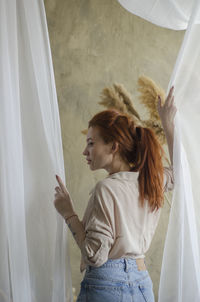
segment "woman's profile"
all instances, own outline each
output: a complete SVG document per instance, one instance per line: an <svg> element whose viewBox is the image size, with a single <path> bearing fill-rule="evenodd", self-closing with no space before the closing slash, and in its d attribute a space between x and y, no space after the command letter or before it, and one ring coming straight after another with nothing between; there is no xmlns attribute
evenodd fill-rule
<svg viewBox="0 0 200 302"><path fill-rule="evenodd" d="M144 301L153 302L154 298L152 283L145 265L145 254L149 248L159 219L165 191L173 189L173 143L174 117L177 109L174 105L173 86L167 96L164 106L159 99L158 110L166 136L172 166L162 167L163 151L154 133L151 129L135 125L134 121L126 114L121 113L113 109L103 111L95 115L89 122L86 147L83 153L91 170L104 169L108 172L108 176L97 183L92 191L82 222L78 218L68 191L59 176L57 176L58 185L56 189L54 204L58 212L62 215L71 231L81 251L82 257L80 270L85 272L77 302L89 301L94 302L127 302L131 301L138 302Z"/></svg>

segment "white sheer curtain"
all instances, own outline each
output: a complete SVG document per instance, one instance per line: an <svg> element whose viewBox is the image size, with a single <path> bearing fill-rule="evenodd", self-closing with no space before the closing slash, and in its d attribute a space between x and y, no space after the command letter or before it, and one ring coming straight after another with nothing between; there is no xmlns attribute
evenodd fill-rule
<svg viewBox="0 0 200 302"><path fill-rule="evenodd" d="M175 89L175 100L178 111L175 123L174 158L175 187L169 223L165 245L161 272L159 294L159 302L200 302L200 231L200 186L200 166L199 162L200 144L199 126L200 120L200 45L199 41L200 33L200 0L190 1L172 1L168 0L152 1L147 0L137 1L118 0L128 10L158 25L174 29L187 28L185 36L170 82L169 87L174 83ZM180 22L183 10L184 10L185 19ZM171 17L166 19L170 12Z"/></svg>
<svg viewBox="0 0 200 302"><path fill-rule="evenodd" d="M199 162L200 142L199 128L200 116L200 42L199 44L200 30L200 1L198 0L195 4L180 52L172 75L170 87L172 83L176 86L175 95L176 103L178 110L176 124L176 128L174 150L174 168L176 184L173 196L173 200L168 230L165 245L160 282L159 297L159 302L169 302L173 301L180 302L186 302L191 301L196 302L200 302L200 231L200 192L200 166Z"/></svg>
<svg viewBox="0 0 200 302"><path fill-rule="evenodd" d="M66 233L63 229L62 219L58 217L53 205L53 198L56 172L64 178L64 170L59 117L49 41L43 0L0 0L0 101L1 105L0 116L0 174L1 178L0 185L0 302L63 302L72 300L69 260L67 256L67 242Z"/></svg>
<svg viewBox="0 0 200 302"><path fill-rule="evenodd" d="M186 29L188 24L188 20L190 19L190 14L195 0L118 0L121 5L130 12L159 26L168 28L176 30Z"/></svg>

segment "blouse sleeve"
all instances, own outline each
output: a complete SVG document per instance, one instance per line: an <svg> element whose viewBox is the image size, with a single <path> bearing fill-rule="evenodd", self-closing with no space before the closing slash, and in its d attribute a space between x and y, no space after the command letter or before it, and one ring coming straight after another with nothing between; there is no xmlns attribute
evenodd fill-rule
<svg viewBox="0 0 200 302"><path fill-rule="evenodd" d="M114 213L113 208L113 200L112 195L108 188L100 182L97 185L95 189L94 194L93 209L91 213L90 218L85 228L85 239L82 246L81 250L83 258L86 264L93 266L100 266L107 261L109 252L111 248L114 241L113 220Z"/></svg>
<svg viewBox="0 0 200 302"><path fill-rule="evenodd" d="M164 167L164 192L171 191L169 190L173 190L174 186L174 182L173 167L171 166L169 167Z"/></svg>

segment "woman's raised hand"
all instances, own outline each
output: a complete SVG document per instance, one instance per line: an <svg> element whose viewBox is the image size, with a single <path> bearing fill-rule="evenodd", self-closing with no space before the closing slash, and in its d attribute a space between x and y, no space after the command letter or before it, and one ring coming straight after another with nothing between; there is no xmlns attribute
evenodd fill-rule
<svg viewBox="0 0 200 302"><path fill-rule="evenodd" d="M174 86L173 88L172 86L167 97L163 106L161 103L161 99L159 96L158 106L158 110L160 117L164 130L167 141L168 147L171 163L173 166L173 152L174 132L174 118L177 111L177 109L174 104L174 98L173 94L174 90Z"/></svg>
<svg viewBox="0 0 200 302"><path fill-rule="evenodd" d="M54 204L56 209L59 213L65 220L74 215L76 215L74 210L73 203L70 196L68 191L67 190L60 177L56 175L56 178L59 186L56 187L55 190L56 191L54 195L55 197Z"/></svg>
<svg viewBox="0 0 200 302"><path fill-rule="evenodd" d="M174 97L173 93L174 91L174 87L171 87L171 88L167 97L164 104L162 106L161 102L161 98L159 96L158 105L158 110L162 124L164 128L165 131L174 127L174 118L177 111L177 109L174 103Z"/></svg>

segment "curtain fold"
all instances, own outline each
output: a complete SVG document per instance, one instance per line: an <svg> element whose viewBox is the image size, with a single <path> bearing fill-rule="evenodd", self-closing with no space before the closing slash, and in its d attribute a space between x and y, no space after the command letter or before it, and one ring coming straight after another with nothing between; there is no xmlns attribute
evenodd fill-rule
<svg viewBox="0 0 200 302"><path fill-rule="evenodd" d="M59 116L52 62L47 27L43 1L21 0L22 1L0 0L0 97L1 102L0 119L0 135L1 139L0 152L0 173L1 177L0 190L0 302L57 302L72 301L71 281L68 255L67 250L67 239L62 220L56 213L53 204L54 188L56 184L55 174L59 174L64 180L64 169Z"/></svg>

